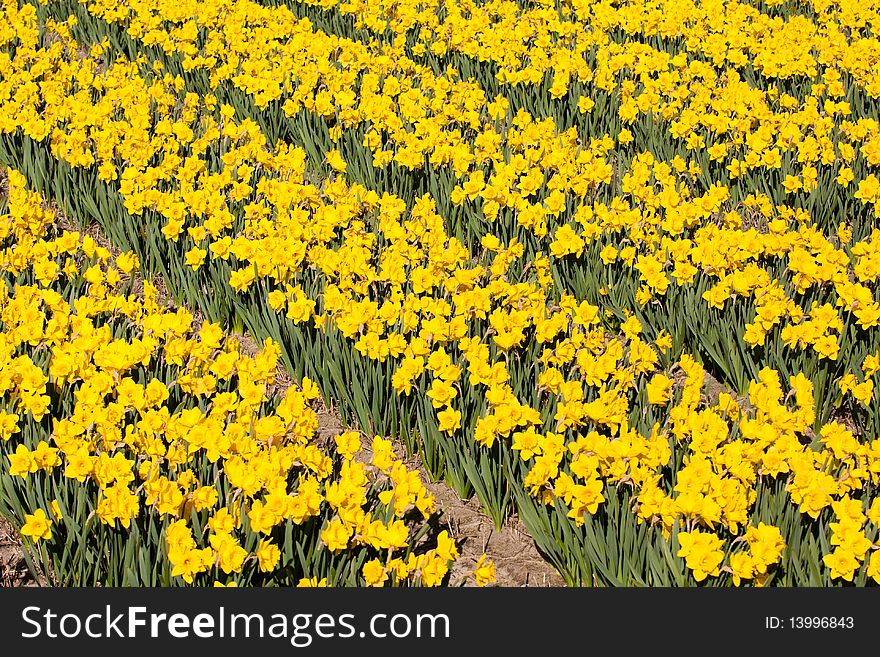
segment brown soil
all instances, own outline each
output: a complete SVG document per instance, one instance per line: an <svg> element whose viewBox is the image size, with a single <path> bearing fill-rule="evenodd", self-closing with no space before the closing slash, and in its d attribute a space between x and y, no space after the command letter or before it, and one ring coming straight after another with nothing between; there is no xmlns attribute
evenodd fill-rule
<svg viewBox="0 0 880 657"><path fill-rule="evenodd" d="M557 572L540 556L533 540L527 533L518 518L510 518L500 530L496 529L492 520L481 510L478 502L474 499L462 501L457 493L443 483L431 483L426 486L435 497L438 507L443 513L443 520L458 544L461 556L454 564L450 578L450 586L474 586L473 568L483 553L495 564L496 586L512 587L535 586L539 587L564 586L564 582Z"/></svg>
<svg viewBox="0 0 880 657"><path fill-rule="evenodd" d="M11 587L36 586L36 582L30 573L23 555L21 540L11 524L4 519L0 517L0 587Z"/></svg>

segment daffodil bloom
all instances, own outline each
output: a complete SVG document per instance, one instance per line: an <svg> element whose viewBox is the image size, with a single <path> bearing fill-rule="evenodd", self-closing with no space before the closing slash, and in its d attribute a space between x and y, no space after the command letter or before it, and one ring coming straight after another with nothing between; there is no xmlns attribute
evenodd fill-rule
<svg viewBox="0 0 880 657"><path fill-rule="evenodd" d="M860 564L858 560L851 553L839 547L832 552L823 556L823 562L830 572L830 576L834 579L841 578L847 581L852 581L854 575Z"/></svg>
<svg viewBox="0 0 880 657"><path fill-rule="evenodd" d="M695 530L690 532L679 532L678 537L681 546L676 556L684 557L688 566L693 572L694 578L699 582L704 580L708 576L718 576L724 555L722 549L723 543L717 535L710 533Z"/></svg>
<svg viewBox="0 0 880 657"><path fill-rule="evenodd" d="M20 531L23 536L30 537L33 541L46 540L52 539L52 524L46 513L42 509L38 509L32 514L26 514L25 518L25 522Z"/></svg>
<svg viewBox="0 0 880 657"><path fill-rule="evenodd" d="M389 578L386 570L378 560L374 559L365 563L362 568L362 572L364 579L368 586L380 586Z"/></svg>
<svg viewBox="0 0 880 657"><path fill-rule="evenodd" d="M487 554L482 554L479 558L474 568L474 574L477 586L482 587L487 585L496 581L495 565L493 561L487 559Z"/></svg>

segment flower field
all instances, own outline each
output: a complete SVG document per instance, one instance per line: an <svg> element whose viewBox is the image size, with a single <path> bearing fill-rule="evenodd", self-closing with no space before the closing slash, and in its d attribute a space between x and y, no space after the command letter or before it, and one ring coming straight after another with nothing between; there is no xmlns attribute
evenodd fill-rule
<svg viewBox="0 0 880 657"><path fill-rule="evenodd" d="M444 482L463 500L475 498L497 528L515 516L566 585L611 586L864 586L880 584L880 34L880 3L845 0L454 0L0 0L0 164L7 170L0 219L0 512L22 533L29 565L61 585L444 586L460 555L461 537L443 528L427 479ZM326 405L340 413L346 429L320 441L316 409ZM469 580L481 586L495 580L493 563L481 557ZM262 345L256 354L242 348L242 333Z"/></svg>

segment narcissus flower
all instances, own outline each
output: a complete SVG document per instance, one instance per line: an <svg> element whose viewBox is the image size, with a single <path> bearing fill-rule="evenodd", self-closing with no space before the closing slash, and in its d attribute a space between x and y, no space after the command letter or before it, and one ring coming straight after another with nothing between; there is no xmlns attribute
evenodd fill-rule
<svg viewBox="0 0 880 657"><path fill-rule="evenodd" d="M24 536L30 537L33 541L44 540L49 540L53 537L51 532L52 523L43 509L38 509L32 514L26 514L25 519L25 523L19 532Z"/></svg>
<svg viewBox="0 0 880 657"><path fill-rule="evenodd" d="M439 423L438 427L440 431L451 433L460 428L462 413L450 407L448 407L437 414L437 416Z"/></svg>
<svg viewBox="0 0 880 657"><path fill-rule="evenodd" d="M859 568L860 564L853 554L842 548L838 547L832 552L823 557L823 562L830 571L830 576L834 579L841 578L847 581L852 581L856 570Z"/></svg>
<svg viewBox="0 0 880 657"><path fill-rule="evenodd" d="M372 559L364 564L362 568L362 574L366 583L370 586L381 586L388 579L388 575L383 565L376 559Z"/></svg>
<svg viewBox="0 0 880 657"><path fill-rule="evenodd" d="M687 566L693 571L694 578L699 582L703 581L708 576L718 576L724 556L723 548L724 542L715 534L695 530L690 532L680 532L678 536L680 547L677 556L685 558Z"/></svg>
<svg viewBox="0 0 880 657"><path fill-rule="evenodd" d="M268 540L262 539L256 553L258 559L259 567L262 572L272 572L277 566L280 560L281 555L280 550L277 545Z"/></svg>
<svg viewBox="0 0 880 657"><path fill-rule="evenodd" d="M477 586L482 587L487 585L496 581L495 565L493 561L487 559L487 554L482 554L477 561L474 570L474 574Z"/></svg>
<svg viewBox="0 0 880 657"><path fill-rule="evenodd" d="M347 165L338 150L332 150L327 153L326 158L329 165L337 172L345 172L347 168Z"/></svg>

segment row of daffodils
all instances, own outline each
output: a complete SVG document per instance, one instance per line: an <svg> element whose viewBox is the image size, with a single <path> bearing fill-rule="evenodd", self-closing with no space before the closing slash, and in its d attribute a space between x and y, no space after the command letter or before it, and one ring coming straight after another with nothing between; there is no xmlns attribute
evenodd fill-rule
<svg viewBox="0 0 880 657"><path fill-rule="evenodd" d="M1 503L62 582L442 584L458 552L452 538L428 530L435 503L420 481L376 434L399 439L464 498L474 494L497 524L516 511L546 558L571 585L822 585L879 582L880 388L880 233L872 228L879 191L880 138L871 55L851 13L824 8L785 20L745 3L512 3L285 3L269 7L248 0L4 2L0 52L0 160L12 167L3 237L3 434L6 458ZM61 230L36 190L78 220L96 223L122 253L114 258L87 237ZM354 427L329 445L316 445L314 400L331 400ZM185 310L165 308L142 276L160 274L174 298L208 318L199 328ZM265 345L257 356L246 356L229 331L245 327ZM280 363L299 383L281 392L273 379Z"/></svg>
<svg viewBox="0 0 880 657"><path fill-rule="evenodd" d="M3 284L0 288L0 346L2 350L0 432L4 462L0 508L21 524L21 534L35 545L29 557L61 584L168 585L175 582L268 585L440 585L459 551L447 531L440 532L428 546L427 523L435 514L435 502L418 475L394 455L391 442L377 436L366 446L356 431L341 433L325 446L316 442L318 389L308 378L284 390L276 380L279 347L269 339L251 356L216 323L196 323L191 312L164 304L153 285L138 278L138 258L128 251L114 256L89 236L63 228L18 171L8 171L8 208L0 220Z"/></svg>

